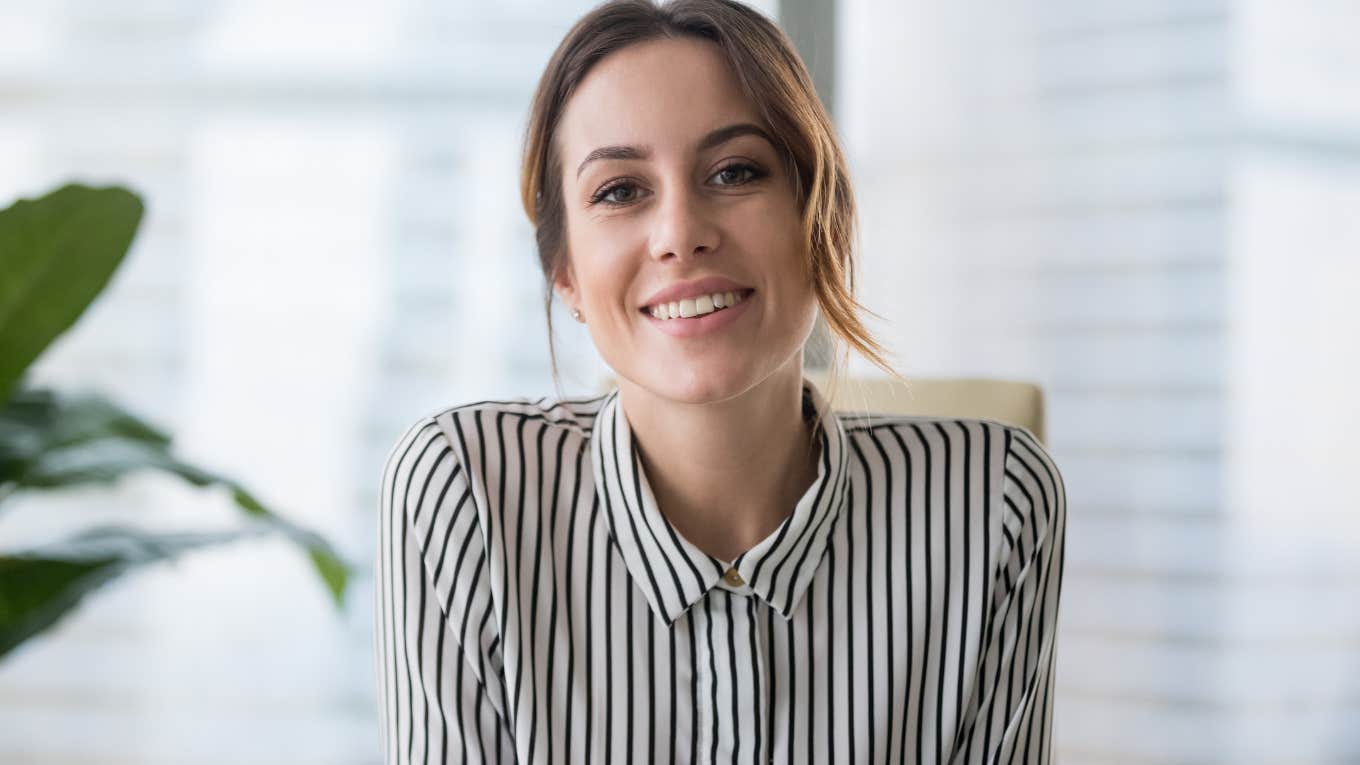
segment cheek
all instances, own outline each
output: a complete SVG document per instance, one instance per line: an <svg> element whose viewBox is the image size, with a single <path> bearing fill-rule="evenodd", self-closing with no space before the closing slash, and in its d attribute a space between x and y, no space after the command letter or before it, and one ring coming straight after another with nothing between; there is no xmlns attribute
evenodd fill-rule
<svg viewBox="0 0 1360 765"><path fill-rule="evenodd" d="M608 243L601 243L601 248L577 250L580 254L575 262L579 290L584 300L596 313L605 312L613 313L626 303L632 271L614 252L603 249Z"/></svg>
<svg viewBox="0 0 1360 765"><path fill-rule="evenodd" d="M792 271L806 257L801 235L801 223L794 214L780 206L771 205L759 211L749 211L727 228L734 239L738 250L759 255L765 262L777 267L777 272L769 276L781 278L796 278L796 270Z"/></svg>
<svg viewBox="0 0 1360 765"><path fill-rule="evenodd" d="M599 308L606 308L626 303L628 292L639 265L638 249L630 246L633 239L632 232L597 222L583 221L569 234L569 245L577 281L578 291L586 302Z"/></svg>
<svg viewBox="0 0 1360 765"><path fill-rule="evenodd" d="M574 223L568 226L566 239L574 276L576 289L582 300L590 302L595 300L601 275L606 270L601 268L600 246L602 243L596 240L586 226Z"/></svg>

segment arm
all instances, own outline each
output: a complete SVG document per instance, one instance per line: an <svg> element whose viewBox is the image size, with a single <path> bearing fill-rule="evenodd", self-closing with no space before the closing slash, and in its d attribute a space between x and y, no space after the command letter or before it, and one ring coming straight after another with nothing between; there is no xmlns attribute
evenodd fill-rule
<svg viewBox="0 0 1360 765"><path fill-rule="evenodd" d="M952 763L1020 763L1036 765L1053 761L1052 716L1056 654L1056 631L1065 539L1066 499L1063 481L1051 458L1026 430L1012 429L1008 431L1002 495L1003 512L1001 564L995 572L991 614L985 631L983 652L969 705L960 726Z"/></svg>
<svg viewBox="0 0 1360 765"><path fill-rule="evenodd" d="M424 763L514 761L513 739L504 718L504 688L500 676L498 625L493 615L486 553L474 499L456 450L434 420L426 416L409 428L389 455L382 475L377 552L375 560L375 658L384 764L389 765Z"/></svg>

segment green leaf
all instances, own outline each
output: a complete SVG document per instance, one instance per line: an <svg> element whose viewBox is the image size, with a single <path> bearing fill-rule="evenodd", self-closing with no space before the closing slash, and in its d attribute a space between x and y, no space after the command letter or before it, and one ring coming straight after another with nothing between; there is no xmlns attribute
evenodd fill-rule
<svg viewBox="0 0 1360 765"><path fill-rule="evenodd" d="M265 508L238 484L221 479L231 487L233 497L237 504L249 513L256 515L267 525L277 532L282 533L306 549L315 569L327 587L337 608L343 608L348 581L355 567L340 556L324 538Z"/></svg>
<svg viewBox="0 0 1360 765"><path fill-rule="evenodd" d="M210 473L177 461L166 464L166 469L177 474L186 481L202 486L217 484L228 487L234 502L251 517L289 538L296 544L305 548L317 571L326 585L337 608L343 607L347 583L355 567L343 559L324 538L314 532L299 526L286 518L268 509L241 485L228 478Z"/></svg>
<svg viewBox="0 0 1360 765"><path fill-rule="evenodd" d="M105 287L129 249L145 209L139 196L122 187L95 188L71 183L38 199L21 199L0 212L0 401L6 400L26 369L55 339L72 326Z"/></svg>
<svg viewBox="0 0 1360 765"><path fill-rule="evenodd" d="M223 486L228 489L234 502L250 517L281 533L305 549L337 607L343 606L344 593L353 567L344 561L324 538L274 513L234 480L180 461L168 451L172 440L161 431L96 394L68 396L45 390L20 390L0 411L0 489L52 490L97 484L112 484L130 473L150 469L169 473L199 487Z"/></svg>
<svg viewBox="0 0 1360 765"><path fill-rule="evenodd" d="M138 566L174 558L190 550L260 535L260 528L226 532L153 534L141 530L104 526L91 529L62 542L19 554L0 555L0 659L32 636L52 627L76 608L84 597L108 582Z"/></svg>
<svg viewBox="0 0 1360 765"><path fill-rule="evenodd" d="M231 490L234 501L249 514L257 518L275 531L282 533L307 550L315 568L327 587L337 608L343 607L348 581L355 567L340 556L326 540L314 532L298 526L291 521L267 509L241 486L225 478L218 478L217 482L227 485Z"/></svg>
<svg viewBox="0 0 1360 765"><path fill-rule="evenodd" d="M24 483L24 476L37 465L44 456L63 448L78 446L116 437L163 450L171 444L170 436L95 393L63 394L43 389L20 389L0 406L0 482Z"/></svg>
<svg viewBox="0 0 1360 765"><path fill-rule="evenodd" d="M145 209L139 196L121 187L95 188L72 183L36 200L22 199L0 213L0 502L19 489L46 490L113 482L130 473L151 468L170 473L199 486L227 486L236 504L260 526L254 531L209 535L159 535L105 528L78 536L66 546L39 553L0 556L0 656L61 618L88 593L135 565L171 557L191 548L257 533L262 529L284 534L305 550L337 606L341 607L351 568L320 536L272 512L236 482L182 462L169 453L171 437L97 394L61 395L51 391L26 389L21 383L31 363L59 336L72 326L103 290L130 248Z"/></svg>

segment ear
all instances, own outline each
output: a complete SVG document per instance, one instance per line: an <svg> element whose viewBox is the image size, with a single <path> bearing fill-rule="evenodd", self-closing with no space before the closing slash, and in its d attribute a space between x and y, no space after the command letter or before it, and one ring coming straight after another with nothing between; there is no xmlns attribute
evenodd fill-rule
<svg viewBox="0 0 1360 765"><path fill-rule="evenodd" d="M574 274L569 260L564 267L560 268L553 282L553 286L559 297L569 310L578 306L578 296L576 291Z"/></svg>

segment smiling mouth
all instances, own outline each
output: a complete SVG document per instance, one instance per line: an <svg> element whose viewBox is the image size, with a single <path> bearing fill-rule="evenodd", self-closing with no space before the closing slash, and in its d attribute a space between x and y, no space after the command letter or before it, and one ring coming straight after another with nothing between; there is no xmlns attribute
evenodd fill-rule
<svg viewBox="0 0 1360 765"><path fill-rule="evenodd" d="M753 293L754 289L749 288L698 296L640 308L640 312L659 320L671 320L696 319L714 312L721 311L741 303Z"/></svg>

